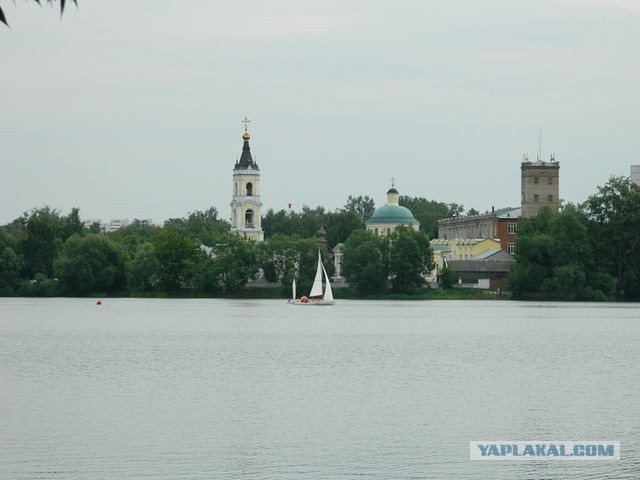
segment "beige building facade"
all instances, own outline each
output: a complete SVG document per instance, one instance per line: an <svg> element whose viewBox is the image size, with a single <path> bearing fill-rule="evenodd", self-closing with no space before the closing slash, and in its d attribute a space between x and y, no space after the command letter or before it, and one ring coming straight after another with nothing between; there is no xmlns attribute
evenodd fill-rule
<svg viewBox="0 0 640 480"><path fill-rule="evenodd" d="M431 240L431 245L434 249L441 246L446 248L438 248L439 251L449 251L449 259L454 260L463 260L472 259L489 250L501 250L501 242L497 239L482 238L478 239L459 239L449 240L437 239Z"/></svg>

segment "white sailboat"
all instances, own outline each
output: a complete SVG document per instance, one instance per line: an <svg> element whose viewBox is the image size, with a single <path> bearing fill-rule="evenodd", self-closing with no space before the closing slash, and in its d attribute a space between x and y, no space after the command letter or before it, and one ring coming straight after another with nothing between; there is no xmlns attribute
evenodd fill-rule
<svg viewBox="0 0 640 480"><path fill-rule="evenodd" d="M308 297L303 295L300 299L296 298L296 289L295 278L292 283L293 297L289 302L289 303L297 305L333 305L335 304L329 278L321 259L320 251L318 251L318 263L314 280L313 285ZM324 290L323 287L323 278L324 280Z"/></svg>

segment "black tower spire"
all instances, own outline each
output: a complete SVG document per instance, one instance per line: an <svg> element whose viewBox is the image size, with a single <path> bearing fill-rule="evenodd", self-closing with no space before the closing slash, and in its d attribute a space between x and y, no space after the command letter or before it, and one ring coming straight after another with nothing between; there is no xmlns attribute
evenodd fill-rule
<svg viewBox="0 0 640 480"><path fill-rule="evenodd" d="M246 117L243 121L245 124L245 131L242 137L244 141L242 152L240 159L236 164L236 169L246 169L251 168L259 170L258 165L254 161L251 154L249 142L250 136L248 132L248 128L247 124L251 121Z"/></svg>

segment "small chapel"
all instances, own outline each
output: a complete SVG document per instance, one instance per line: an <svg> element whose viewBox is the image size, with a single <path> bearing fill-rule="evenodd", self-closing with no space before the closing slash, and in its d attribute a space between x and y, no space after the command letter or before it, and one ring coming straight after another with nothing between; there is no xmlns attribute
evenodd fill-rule
<svg viewBox="0 0 640 480"><path fill-rule="evenodd" d="M252 157L249 143L250 137L248 130L249 119L245 117L243 121L244 125L243 146L240 158L236 161L233 171L233 194L231 204L231 232L238 234L255 241L264 241L264 235L261 226L261 211L262 203L260 199L260 169Z"/></svg>

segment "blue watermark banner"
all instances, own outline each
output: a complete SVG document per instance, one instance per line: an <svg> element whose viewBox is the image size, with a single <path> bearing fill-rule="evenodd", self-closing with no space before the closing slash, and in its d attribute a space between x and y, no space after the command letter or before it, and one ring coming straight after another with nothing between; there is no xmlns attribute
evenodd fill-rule
<svg viewBox="0 0 640 480"><path fill-rule="evenodd" d="M594 441L590 440L566 441L549 440L545 441L470 441L470 460L583 460L600 460L598 461L620 460L620 441Z"/></svg>

